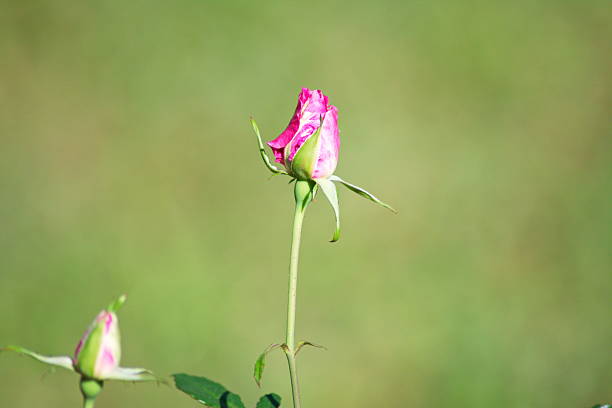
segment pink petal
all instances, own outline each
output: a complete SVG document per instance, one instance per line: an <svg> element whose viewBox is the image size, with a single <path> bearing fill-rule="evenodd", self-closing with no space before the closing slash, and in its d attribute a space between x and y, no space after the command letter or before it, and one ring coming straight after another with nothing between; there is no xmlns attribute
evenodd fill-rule
<svg viewBox="0 0 612 408"><path fill-rule="evenodd" d="M291 161L299 148L316 130L320 124L320 117L324 115L328 109L328 98L319 90L311 90L307 88L303 88L299 96L297 106L288 126L277 138L267 143L272 148L276 161L285 165L285 158ZM290 149L288 153L288 157L285 157L285 147L291 143Z"/></svg>
<svg viewBox="0 0 612 408"><path fill-rule="evenodd" d="M275 139L266 143L272 148L276 161L284 165L284 148L292 139L299 127L299 122L303 106L310 97L311 91L307 88L303 88L299 96L297 105L294 113L286 129Z"/></svg>
<svg viewBox="0 0 612 408"><path fill-rule="evenodd" d="M336 107L332 105L325 116L320 135L320 143L317 161L312 176L313 179L320 178L326 178L333 174L337 165L338 160L340 143L337 119L338 112Z"/></svg>

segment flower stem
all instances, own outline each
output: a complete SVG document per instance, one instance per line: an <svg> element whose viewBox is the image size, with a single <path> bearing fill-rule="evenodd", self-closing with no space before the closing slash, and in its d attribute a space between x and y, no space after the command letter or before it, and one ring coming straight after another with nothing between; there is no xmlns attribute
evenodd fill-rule
<svg viewBox="0 0 612 408"><path fill-rule="evenodd" d="M293 403L294 408L301 408L300 392L297 373L296 360L295 355L293 351L287 351L286 354L288 362L289 369L292 389Z"/></svg>
<svg viewBox="0 0 612 408"><path fill-rule="evenodd" d="M94 408L95 398L86 398L85 400L84 398L84 403L83 408Z"/></svg>
<svg viewBox="0 0 612 408"><path fill-rule="evenodd" d="M287 323L286 344L289 349L293 350L295 346L295 320L297 293L298 263L302 224L305 212L299 207L301 207L298 203L295 210L293 225L293 232L291 250L289 274L288 310Z"/></svg>
<svg viewBox="0 0 612 408"><path fill-rule="evenodd" d="M296 181L295 186L295 196L296 204L293 225L293 231L291 249L289 273L288 305L287 310L287 323L286 340L284 349L288 362L291 383L294 408L300 408L301 404L296 362L295 331L297 292L298 264L301 234L303 220L307 206L313 198L313 194L314 184L308 181Z"/></svg>

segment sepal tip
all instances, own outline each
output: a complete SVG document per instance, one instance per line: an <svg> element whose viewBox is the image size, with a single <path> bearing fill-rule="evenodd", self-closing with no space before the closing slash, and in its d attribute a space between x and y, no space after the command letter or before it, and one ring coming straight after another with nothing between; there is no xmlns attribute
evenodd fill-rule
<svg viewBox="0 0 612 408"><path fill-rule="evenodd" d="M122 307L125 302L127 298L127 294L122 294L116 299L112 302L111 302L107 308L107 312L115 313Z"/></svg>
<svg viewBox="0 0 612 408"><path fill-rule="evenodd" d="M357 194L376 203L389 210L396 214L399 212L387 204L382 201L375 196L364 189L348 182L335 175L329 176L329 180L341 183L347 188Z"/></svg>

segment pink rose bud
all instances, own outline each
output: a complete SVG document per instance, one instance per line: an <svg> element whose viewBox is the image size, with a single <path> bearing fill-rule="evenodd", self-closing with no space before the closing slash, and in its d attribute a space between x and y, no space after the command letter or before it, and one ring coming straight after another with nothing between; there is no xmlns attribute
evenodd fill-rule
<svg viewBox="0 0 612 408"><path fill-rule="evenodd" d="M303 88L300 94L295 112L287 128L275 139L267 143L272 149L277 162L282 163L290 175L301 180L306 180L326 178L332 175L335 170L338 161L339 145L339 133L337 123L337 107L328 104L328 97L323 95L322 91Z"/></svg>
<svg viewBox="0 0 612 408"><path fill-rule="evenodd" d="M117 317L114 311L104 310L98 314L98 315L84 334L78 344L76 348L73 360L76 371L87 377L100 380L108 379L117 370L119 366L121 350L120 343L120 337Z"/></svg>

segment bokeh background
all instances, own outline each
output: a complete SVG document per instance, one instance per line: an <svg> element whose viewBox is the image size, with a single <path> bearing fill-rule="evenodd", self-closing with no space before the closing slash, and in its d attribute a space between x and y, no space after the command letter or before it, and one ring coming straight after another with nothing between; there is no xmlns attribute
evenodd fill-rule
<svg viewBox="0 0 612 408"><path fill-rule="evenodd" d="M289 407L287 368L281 352L270 357L261 392L251 378L254 359L270 343L283 339L292 197L286 178L270 178L259 157L247 117L254 114L266 139L274 138L287 124L301 87L322 88L339 108L342 144L337 174L372 191L401 211L397 216L342 189L343 238L330 245L334 217L322 197L310 209L305 226L299 292L298 337L326 345L329 351L303 350L300 362L304 407L585 407L612 400L612 135L609 116L611 11L608 1L259 1L178 0L173 2L4 0L0 6L0 297L0 344L18 344L47 354L69 354L92 317L118 293L129 294L121 315L125 366L145 366L163 375L181 371L209 376L241 395L249 407L262 392L280 392ZM77 378L66 371L48 375L47 367L16 354L0 354L0 407L80 407ZM108 383L97 404L101 407L190 407L198 404L165 385Z"/></svg>

